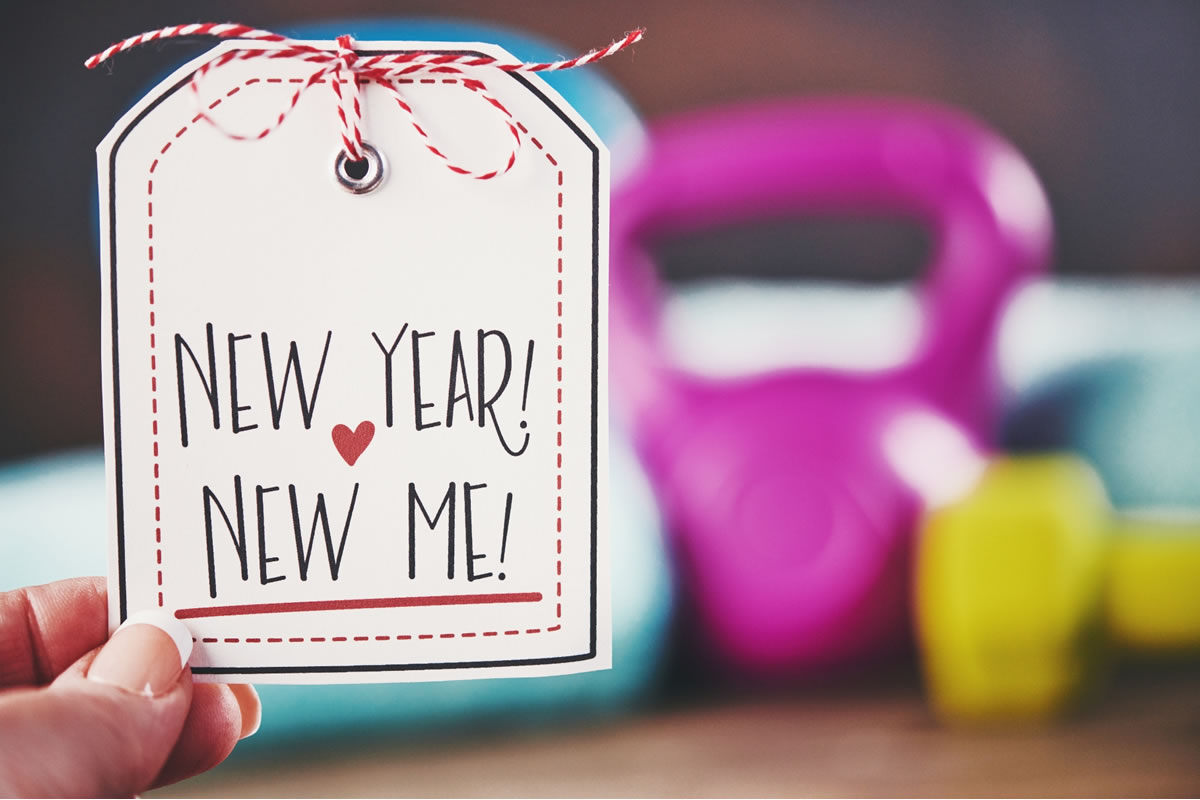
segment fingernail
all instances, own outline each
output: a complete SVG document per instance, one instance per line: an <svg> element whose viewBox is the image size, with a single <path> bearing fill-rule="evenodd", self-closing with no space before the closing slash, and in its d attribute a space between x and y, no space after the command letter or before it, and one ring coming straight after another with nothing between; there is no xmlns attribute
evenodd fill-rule
<svg viewBox="0 0 1200 800"><path fill-rule="evenodd" d="M153 696L166 692L176 684L192 650L192 638L186 626L164 611L148 610L133 614L122 624L93 660L88 672L89 679L122 688L135 693Z"/></svg>
<svg viewBox="0 0 1200 800"><path fill-rule="evenodd" d="M262 710L261 702L258 694L252 685L244 684L231 684L229 687L238 703L241 713L242 725L239 739L244 739L257 732L261 724Z"/></svg>

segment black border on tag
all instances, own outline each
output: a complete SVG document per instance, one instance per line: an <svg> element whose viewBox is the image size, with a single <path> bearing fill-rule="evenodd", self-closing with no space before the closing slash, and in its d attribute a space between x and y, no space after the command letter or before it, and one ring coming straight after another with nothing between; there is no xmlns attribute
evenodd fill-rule
<svg viewBox="0 0 1200 800"><path fill-rule="evenodd" d="M573 662L594 659L597 654L598 451L599 307L599 149L569 117L524 76L514 72L506 72L508 76L520 83L558 116L592 152L592 244L591 441L590 582L590 645L587 653L543 658L428 663L242 667L192 667L194 674L235 674L350 673L502 667ZM128 617L126 576L120 393L116 226L117 207L116 190L116 159L119 148L138 123L166 99L191 81L190 74L162 94L128 124L114 143L109 154L109 231L114 453L120 618L123 623ZM486 55L475 51L430 51L428 52L480 56ZM369 54L412 52L407 50L395 51L365 50Z"/></svg>

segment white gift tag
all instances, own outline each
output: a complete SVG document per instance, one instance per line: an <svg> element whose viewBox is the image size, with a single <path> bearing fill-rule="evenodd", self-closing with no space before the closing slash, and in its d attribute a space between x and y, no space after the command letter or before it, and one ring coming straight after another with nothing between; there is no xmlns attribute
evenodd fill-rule
<svg viewBox="0 0 1200 800"><path fill-rule="evenodd" d="M200 681L355 682L555 674L610 666L609 573L606 522L608 156L601 141L563 99L536 76L493 71L486 90L508 110L524 141L511 170L489 181L454 173L426 145L469 168L505 163L513 142L504 117L459 75L420 76L396 84L429 139L418 134L391 91L372 82L361 87L366 140L381 156L382 180L363 194L350 191L336 177L339 128L331 93L316 86L301 95L288 119L261 140L234 140L203 119L187 83L193 71L222 52L279 45L224 42L156 87L120 120L98 149L103 234L104 378L110 517L110 620L113 627L140 609L164 607L186 623L195 638L192 670ZM206 74L200 94L221 129L252 131L269 126L313 70L301 59L255 58L228 62ZM412 51L465 52L512 58L492 44L358 42L359 55ZM371 182L350 164L343 180Z"/></svg>

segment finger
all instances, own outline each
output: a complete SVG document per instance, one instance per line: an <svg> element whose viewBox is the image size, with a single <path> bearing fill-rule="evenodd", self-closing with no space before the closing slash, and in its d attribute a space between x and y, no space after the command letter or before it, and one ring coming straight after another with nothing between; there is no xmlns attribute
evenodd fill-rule
<svg viewBox="0 0 1200 800"><path fill-rule="evenodd" d="M261 724L262 706L258 693L252 685L246 684L230 684L229 688L237 701L241 714L241 722L240 739L246 738L257 732Z"/></svg>
<svg viewBox="0 0 1200 800"><path fill-rule="evenodd" d="M261 705L253 686L243 685L195 684L191 708L176 746L154 785L160 786L176 782L208 770L225 759L239 740L254 733L261 719Z"/></svg>
<svg viewBox="0 0 1200 800"><path fill-rule="evenodd" d="M101 645L107 638L107 597L103 578L79 578L0 593L0 688L15 686L33 686L46 684L86 653Z"/></svg>
<svg viewBox="0 0 1200 800"><path fill-rule="evenodd" d="M0 796L128 796L149 789L174 748L187 717L193 690L190 672L184 665L192 643L186 628L166 614L133 615L98 653L81 658L48 687L14 692L0 698Z"/></svg>

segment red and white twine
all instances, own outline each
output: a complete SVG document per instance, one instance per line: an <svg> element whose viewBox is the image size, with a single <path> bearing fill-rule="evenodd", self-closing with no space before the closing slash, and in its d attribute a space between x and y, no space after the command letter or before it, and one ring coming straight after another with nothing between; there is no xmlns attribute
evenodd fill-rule
<svg viewBox="0 0 1200 800"><path fill-rule="evenodd" d="M515 163L523 138L508 109L490 93L479 78L469 76L485 69L527 73L553 72L583 66L604 59L642 40L644 31L639 29L601 49L593 50L574 58L551 62L505 62L493 57L429 52L390 53L366 56L356 54L351 36L338 36L336 50L325 50L267 31L230 23L206 23L173 26L140 34L114 44L84 61L86 68L93 69L119 53L156 40L192 36L205 36L273 43L281 47L228 50L202 65L192 76L189 87L200 109L198 116L230 138L242 140L263 139L281 126L306 90L327 80L335 93L343 147L351 161L364 159L361 83L375 82L389 91L431 153L441 159L452 172L485 181L508 172ZM455 164L433 143L395 81L419 74L434 75L465 74L461 83L501 113L514 141L505 166L478 173ZM270 124L255 134L227 130L209 115L210 106L202 101L201 82L209 73L230 62L258 58L298 60L318 68L299 85L288 103Z"/></svg>

